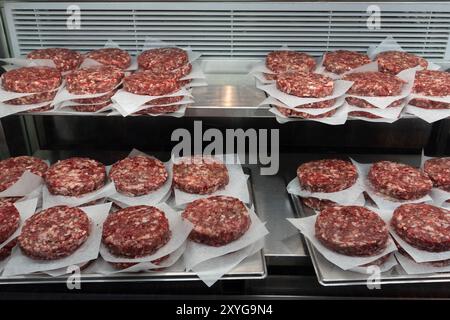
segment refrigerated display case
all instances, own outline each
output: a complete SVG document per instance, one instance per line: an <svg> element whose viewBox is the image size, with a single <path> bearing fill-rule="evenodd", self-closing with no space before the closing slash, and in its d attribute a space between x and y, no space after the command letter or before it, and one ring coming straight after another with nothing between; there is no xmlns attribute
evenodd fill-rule
<svg viewBox="0 0 450 320"><path fill-rule="evenodd" d="M297 199L287 193L286 187L296 174L296 169L300 163L316 159L348 156L360 162L369 163L385 159L420 166L422 150L429 156L444 156L450 154L450 123L447 118L431 123L407 113L393 123L369 122L350 118L342 125L331 125L309 120L279 123L267 106L259 106L267 95L256 86L255 78L248 72L270 52L284 47L307 53L318 59L326 52L343 49L365 52L391 35L404 50L423 57L446 69L450 62L450 2L349 2L257 1L215 2L194 1L182 2L67 2L3 1L0 28L0 57L21 57L36 49L51 47L69 48L83 53L103 47L107 41L112 41L135 57L149 37L201 53L199 63L206 76L207 86L193 88L194 103L188 107L183 117L157 116L126 116L103 113L77 115L52 111L44 113L17 113L1 119L1 158L30 154L53 162L73 156L88 156L108 165L124 157L134 148L144 151L166 161L177 141L171 140L174 130L184 128L193 135L202 134L209 129L218 129L225 137L226 129L266 129L279 135L279 147L268 145L272 152L279 152L279 171L274 175L261 175L262 163L243 164L244 172L249 175L248 186L255 210L270 232L262 250L247 258L210 288L189 272L119 274L115 276L86 275L82 282L83 289L77 296L108 298L159 297L172 298L228 296L248 298L368 297L375 298L427 297L431 298L450 297L450 273L416 276L406 276L400 273L382 279L381 290L370 290L366 285L367 276L356 275L336 269L322 261L313 248L287 220L310 214ZM66 278L37 274L10 278L0 278L0 297L70 297L73 293L65 287ZM210 140L204 138L201 143L206 146Z"/></svg>

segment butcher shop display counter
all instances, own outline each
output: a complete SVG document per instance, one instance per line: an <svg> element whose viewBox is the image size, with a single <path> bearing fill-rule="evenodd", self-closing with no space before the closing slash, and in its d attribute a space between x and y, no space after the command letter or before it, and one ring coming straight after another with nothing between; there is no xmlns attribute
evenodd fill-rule
<svg viewBox="0 0 450 320"><path fill-rule="evenodd" d="M450 72L450 2L409 3L321 2L195 2L108 2L83 1L78 3L52 2L2 1L0 5L0 123L0 299L136 299L359 299L450 298L450 231L449 227L450 175Z"/></svg>

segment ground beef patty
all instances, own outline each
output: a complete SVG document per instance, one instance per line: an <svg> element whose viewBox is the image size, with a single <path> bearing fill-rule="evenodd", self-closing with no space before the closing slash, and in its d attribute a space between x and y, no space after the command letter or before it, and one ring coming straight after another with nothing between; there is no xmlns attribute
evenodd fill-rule
<svg viewBox="0 0 450 320"><path fill-rule="evenodd" d="M349 94L363 96L392 96L399 95L405 82L399 78L394 75L380 72L359 72L357 73L351 73L344 76L343 79L354 82L352 86L347 93Z"/></svg>
<svg viewBox="0 0 450 320"><path fill-rule="evenodd" d="M128 263L124 262L126 263L111 263L112 266L117 269L120 270L127 269L139 263ZM165 261L171 256L169 255L167 255L155 260L149 262L155 265L159 265ZM152 269L148 271L158 271L163 269L165 268L159 268L157 269Z"/></svg>
<svg viewBox="0 0 450 320"><path fill-rule="evenodd" d="M410 200L422 198L430 191L433 185L432 181L428 177L425 173L408 165L389 161L381 161L373 164L370 169L368 175L368 179L375 191L392 198L400 200Z"/></svg>
<svg viewBox="0 0 450 320"><path fill-rule="evenodd" d="M278 89L283 92L296 96L301 97L307 97L322 98L331 95L334 87L334 83L332 79L324 75L319 74L315 73L296 73L291 72L278 75L276 84Z"/></svg>
<svg viewBox="0 0 450 320"><path fill-rule="evenodd" d="M181 105L174 105L172 106L162 106L158 107L158 106L146 108L134 113L134 114L141 115L163 114L172 113L178 111L181 107Z"/></svg>
<svg viewBox="0 0 450 320"><path fill-rule="evenodd" d="M366 100L354 97L346 97L346 102L350 105L352 105L361 108L377 108L376 106L366 101ZM386 107L390 108L393 107L397 107L401 105L404 101L404 99L400 99L393 102L389 105Z"/></svg>
<svg viewBox="0 0 450 320"><path fill-rule="evenodd" d="M20 215L17 209L14 204L10 203L5 203L0 206L0 244L6 241L18 228L20 224Z"/></svg>
<svg viewBox="0 0 450 320"><path fill-rule="evenodd" d="M52 105L48 104L46 105L45 105L41 107L30 109L32 110L25 111L25 113L42 112L44 112L49 111L54 109L54 106Z"/></svg>
<svg viewBox="0 0 450 320"><path fill-rule="evenodd" d="M432 181L434 186L450 192L450 157L446 157L444 158L436 158L425 161L424 165L424 169L425 173L429 176Z"/></svg>
<svg viewBox="0 0 450 320"><path fill-rule="evenodd" d="M4 90L20 93L41 93L57 89L62 84L62 77L60 72L54 68L44 67L23 67L8 71L2 75L2 86Z"/></svg>
<svg viewBox="0 0 450 320"><path fill-rule="evenodd" d="M416 72L413 90L414 93L426 96L446 96L450 95L450 73L444 71L430 70L423 70Z"/></svg>
<svg viewBox="0 0 450 320"><path fill-rule="evenodd" d="M171 234L169 227L169 223L163 211L151 206L140 205L124 208L110 214L104 223L103 228L102 240L104 244L112 254L125 257L134 258L150 255L154 253L169 241Z"/></svg>
<svg viewBox="0 0 450 320"><path fill-rule="evenodd" d="M54 195L73 196L80 196L87 193L95 191L104 186L106 179L106 170L104 164L92 159L75 157L59 161L51 166L45 174L45 182L50 193Z"/></svg>
<svg viewBox="0 0 450 320"><path fill-rule="evenodd" d="M372 119L382 119L382 117L378 116L368 112L360 111L352 111L348 113L348 116L355 117L365 118Z"/></svg>
<svg viewBox="0 0 450 320"><path fill-rule="evenodd" d="M89 104L75 105L69 107L72 109L78 112L96 112L110 105L111 105L112 101L111 100L103 103L97 104Z"/></svg>
<svg viewBox="0 0 450 320"><path fill-rule="evenodd" d="M187 193L200 194L210 194L226 186L229 182L228 170L225 164L215 158L209 157L193 156L195 157L185 157L177 160L173 166L173 181L174 187Z"/></svg>
<svg viewBox="0 0 450 320"><path fill-rule="evenodd" d="M276 80L278 74L289 72L312 72L316 66L316 62L314 58L309 55L305 53L298 52L285 50L286 51L274 51L269 53L266 58L266 67L270 70L276 74L265 74L266 78L270 80Z"/></svg>
<svg viewBox="0 0 450 320"><path fill-rule="evenodd" d="M236 198L225 196L213 196L201 199L189 203L181 216L195 225L189 237L192 241L216 247L225 245L240 238L249 228L251 221L248 211L243 202Z"/></svg>
<svg viewBox="0 0 450 320"><path fill-rule="evenodd" d="M78 208L65 206L56 206L41 211L35 214L25 221L21 234L18 239L19 246L23 253L32 259L51 260L62 258L70 255L76 251L87 239L90 233L90 221L85 212Z"/></svg>
<svg viewBox="0 0 450 320"><path fill-rule="evenodd" d="M371 62L369 58L366 54L353 51L343 50L337 50L337 51L325 53L323 63L323 65L327 71L337 74L342 74L346 72Z"/></svg>
<svg viewBox="0 0 450 320"><path fill-rule="evenodd" d="M189 65L189 59L188 55L186 51L179 48L172 48L159 48L143 51L138 57L138 64L141 69L150 71L157 74L168 73L172 73L179 78L189 73L190 68L186 68L186 65Z"/></svg>
<svg viewBox="0 0 450 320"><path fill-rule="evenodd" d="M183 100L184 96L175 96L171 97L168 97L153 99L146 103L144 104L147 105L153 105L151 106L158 105L168 105L179 102L179 101Z"/></svg>
<svg viewBox="0 0 450 320"><path fill-rule="evenodd" d="M331 250L345 255L354 256L372 256L380 253L386 248L388 240L388 228L384 221L374 212L366 208L359 206L337 206L330 207L320 212L315 223L315 236L322 244Z"/></svg>
<svg viewBox="0 0 450 320"><path fill-rule="evenodd" d="M276 106L277 110L282 114L287 117L301 118L306 119L315 119L331 117L332 116L337 112L337 108L318 115L314 115L304 112L300 112L292 109Z"/></svg>
<svg viewBox="0 0 450 320"><path fill-rule="evenodd" d="M419 65L423 68L426 69L429 63L423 58L407 52L401 51L387 51L377 54L376 60L378 64L378 68L380 72L385 72L390 73L395 75L404 70L415 67Z"/></svg>
<svg viewBox="0 0 450 320"><path fill-rule="evenodd" d="M338 204L330 200L322 199L312 197L308 197L306 198L301 198L304 205L314 210L319 211L323 210L331 206L334 206Z"/></svg>
<svg viewBox="0 0 450 320"><path fill-rule="evenodd" d="M30 52L27 56L28 59L48 59L53 60L57 69L62 72L74 70L78 68L81 63L83 59L81 55L77 52L69 49L63 48L47 48L45 49L40 49Z"/></svg>
<svg viewBox="0 0 450 320"><path fill-rule="evenodd" d="M14 105L22 105L35 104L52 101L55 97L57 93L57 90L53 90L55 91L51 91L30 95L26 96L5 101L4 103Z"/></svg>
<svg viewBox="0 0 450 320"><path fill-rule="evenodd" d="M110 170L109 175L114 184L117 191L128 196L139 196L147 194L160 188L168 179L168 173L163 162L157 159L144 156L135 156L131 157L128 157L115 163Z"/></svg>
<svg viewBox="0 0 450 320"><path fill-rule="evenodd" d="M113 90L104 95L98 97L92 98L75 99L71 100L71 101L82 104L98 104L108 102L110 102L112 97L117 91L117 89L115 90Z"/></svg>
<svg viewBox="0 0 450 320"><path fill-rule="evenodd" d="M327 100L318 102L310 103L302 105L296 106L296 108L302 108L310 109L314 108L317 109L328 108L334 105L336 101L336 99L329 99L331 100Z"/></svg>
<svg viewBox="0 0 450 320"><path fill-rule="evenodd" d="M92 59L104 65L108 65L116 67L120 69L126 69L130 67L131 63L131 58L127 51L117 48L104 48L102 49L95 50L86 54L86 58Z"/></svg>
<svg viewBox="0 0 450 320"><path fill-rule="evenodd" d="M125 77L123 85L124 89L129 92L140 95L159 96L169 94L178 91L181 87L178 81L175 77L168 77L167 74L158 74L152 73L148 71L139 71L129 76Z"/></svg>
<svg viewBox="0 0 450 320"><path fill-rule="evenodd" d="M327 193L340 191L348 188L355 184L358 177L358 174L355 166L351 162L337 159L324 159L305 163L304 163L298 167L297 172L299 183L302 188L312 192L325 192Z"/></svg>
<svg viewBox="0 0 450 320"><path fill-rule="evenodd" d="M433 110L434 109L450 109L450 103L443 102L420 98L414 98L408 102L408 104L420 108Z"/></svg>
<svg viewBox="0 0 450 320"><path fill-rule="evenodd" d="M70 73L66 78L66 87L69 92L78 95L103 93L114 90L120 83L124 75L123 71L121 69L111 66L96 66L87 68L79 69Z"/></svg>
<svg viewBox="0 0 450 320"><path fill-rule="evenodd" d="M406 204L402 205L395 210L391 221L391 225L395 232L407 243L419 249L434 252L441 252L450 250L450 211L430 205L421 203L422 204Z"/></svg>
<svg viewBox="0 0 450 320"><path fill-rule="evenodd" d="M0 261L2 261L9 257L10 256L12 251L17 244L17 238L13 240L0 249Z"/></svg>
<svg viewBox="0 0 450 320"><path fill-rule="evenodd" d="M4 191L18 181L19 179L25 171L29 171L41 177L43 177L49 166L42 160L34 157L28 156L19 156L10 158L0 161L0 191Z"/></svg>

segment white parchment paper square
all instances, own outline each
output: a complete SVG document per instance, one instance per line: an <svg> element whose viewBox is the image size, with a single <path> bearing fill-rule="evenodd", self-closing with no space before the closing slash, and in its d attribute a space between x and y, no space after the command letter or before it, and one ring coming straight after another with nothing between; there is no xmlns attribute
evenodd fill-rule
<svg viewBox="0 0 450 320"><path fill-rule="evenodd" d="M128 263L143 262L148 262L153 261L172 253L183 245L190 233L193 227L192 223L182 218L180 213L176 212L166 204L159 204L159 205L154 206L164 212L169 222L169 228L171 232L171 236L169 241L155 253L147 256L136 258L127 258L115 256L109 251L105 245L101 244L100 249L101 256L105 261L112 262Z"/></svg>
<svg viewBox="0 0 450 320"><path fill-rule="evenodd" d="M210 287L224 275L233 269L248 257L249 257L263 249L264 245L264 240L259 240L253 244L235 252L230 253L225 255L210 259L198 264L193 267L192 271L196 273L199 278L209 287Z"/></svg>
<svg viewBox="0 0 450 320"><path fill-rule="evenodd" d="M269 233L263 222L258 217L252 209L249 209L251 223L249 228L244 235L243 235L238 239L226 245L218 247L209 246L191 241L188 242L184 256L184 261L186 265L186 270L189 271L202 262L240 250L256 242L264 237Z"/></svg>
<svg viewBox="0 0 450 320"><path fill-rule="evenodd" d="M287 220L291 222L311 243L315 248L319 252L329 261L344 270L347 270L370 263L388 254L397 250L395 244L391 238L389 238L386 249L382 252L380 254L368 257L359 257L349 256L337 253L327 248L323 245L320 242L315 236L315 224L317 215L313 215L305 218L288 218Z"/></svg>
<svg viewBox="0 0 450 320"><path fill-rule="evenodd" d="M433 202L433 204L439 206L443 206L447 204L449 204L445 202L450 199L450 192L445 191L445 190L434 187L433 188L430 193L430 197L432 198ZM424 164L427 160L434 159L434 157L429 157L425 156L423 151L422 149L421 164L421 168L423 171L424 165Z"/></svg>
<svg viewBox="0 0 450 320"><path fill-rule="evenodd" d="M5 190L0 193L0 197L16 197L25 196L40 187L43 183L43 179L39 176L29 171L25 171L19 179L15 183Z"/></svg>
<svg viewBox="0 0 450 320"><path fill-rule="evenodd" d="M432 123L450 117L450 109L425 109L410 105L407 105L405 109L407 113L414 115L419 118L429 123Z"/></svg>
<svg viewBox="0 0 450 320"><path fill-rule="evenodd" d="M395 255L399 263L408 275L409 274L415 275L416 274L427 274L443 272L450 272L450 266L440 267L435 267L431 265L424 263L418 263L408 257L405 256L398 252L396 252Z"/></svg>
<svg viewBox="0 0 450 320"><path fill-rule="evenodd" d="M398 253L396 251L395 253L391 253L387 261L380 266L379 266L381 274L382 273L389 271L397 265L398 265L398 263L394 255ZM350 269L348 270L354 272L355 272L363 274L373 274L373 270L367 267L359 266L361 267L357 267Z"/></svg>
<svg viewBox="0 0 450 320"><path fill-rule="evenodd" d="M76 265L88 261L96 259L98 255L102 232L103 223L107 216L111 206L111 202L104 204L96 205L92 206L84 207L79 208L86 213L90 219L91 225L91 232L88 238L82 246L70 256L55 260L38 260L32 259L22 254L18 247L15 248L10 259L3 272L3 276L10 276L23 274L27 274L40 271L51 270L62 268L72 265Z"/></svg>

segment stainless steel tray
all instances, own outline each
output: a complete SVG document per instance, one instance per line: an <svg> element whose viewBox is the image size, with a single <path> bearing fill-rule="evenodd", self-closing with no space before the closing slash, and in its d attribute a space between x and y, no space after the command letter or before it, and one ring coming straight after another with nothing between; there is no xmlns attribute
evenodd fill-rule
<svg viewBox="0 0 450 320"><path fill-rule="evenodd" d="M112 275L106 275L92 274L81 272L81 282L85 283L104 282L138 282L161 281L199 281L200 279L192 272L183 271L183 267L180 261L173 266L165 270L149 272L129 273L120 273ZM261 250L245 259L231 271L223 276L222 279L229 280L264 279L267 275L267 268L263 250ZM71 275L67 275L54 277L41 273L27 275L10 277L5 278L0 276L0 284L24 284L65 283ZM250 176L247 183L250 194L251 202L254 206L255 213L258 213L254 198L254 191L252 187L252 179L250 170L243 168L245 173ZM89 267L85 269L89 271Z"/></svg>
<svg viewBox="0 0 450 320"><path fill-rule="evenodd" d="M345 271L336 266L323 257L306 238L301 235L302 239L306 244L307 251L312 261L319 283L324 286L337 286L387 284L418 283L450 282L450 273L420 274L422 275L408 275L399 264L389 271L380 274L380 278L376 280L369 278L371 276L349 271ZM304 206L297 196L291 194L291 198L298 218L314 215L314 211Z"/></svg>

